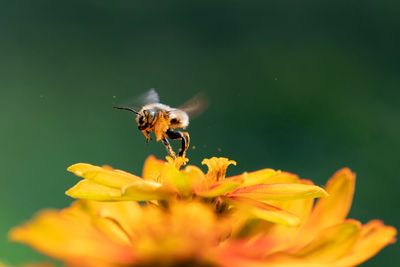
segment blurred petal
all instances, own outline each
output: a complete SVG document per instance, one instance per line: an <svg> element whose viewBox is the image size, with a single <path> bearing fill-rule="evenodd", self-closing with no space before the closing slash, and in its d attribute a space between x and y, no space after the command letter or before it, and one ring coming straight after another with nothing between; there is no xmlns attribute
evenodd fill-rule
<svg viewBox="0 0 400 267"><path fill-rule="evenodd" d="M118 243L129 245L135 235L132 226L137 222L137 218L140 218L143 214L141 207L137 202L129 201L111 202L107 202L85 201L86 202L81 202L82 208L92 219L94 225L112 240Z"/></svg>
<svg viewBox="0 0 400 267"><path fill-rule="evenodd" d="M115 188L120 188L126 185L138 181L143 180L139 177L120 170L111 170L108 168L104 168L88 164L83 163L79 163L73 165L68 168L68 170L78 176L86 179L91 180L99 184Z"/></svg>
<svg viewBox="0 0 400 267"><path fill-rule="evenodd" d="M295 252L295 255L299 257L308 261L312 260L314 262L320 262L327 263L336 260L346 254L350 250L357 240L360 234L361 226L359 222L350 220L348 221L326 229L309 244L305 247Z"/></svg>
<svg viewBox="0 0 400 267"><path fill-rule="evenodd" d="M205 176L201 169L196 166L190 165L186 167L185 167L183 171L187 176L189 176L191 181L193 181L193 187L197 187L198 186L204 182Z"/></svg>
<svg viewBox="0 0 400 267"><path fill-rule="evenodd" d="M291 184L261 184L250 186L245 187L241 187L228 194L228 196L239 197L244 197L253 199L258 200L291 200L301 198L309 198L326 197L327 193L321 188L317 186L297 183Z"/></svg>
<svg viewBox="0 0 400 267"><path fill-rule="evenodd" d="M362 263L375 255L382 249L387 245L395 242L395 238L397 234L397 230L393 227L384 225L381 221L377 220L373 220L363 226L361 230L361 234L359 239L350 252L342 258L337 262L336 261L336 266L355 266Z"/></svg>
<svg viewBox="0 0 400 267"><path fill-rule="evenodd" d="M234 203L238 207L243 210L245 210L245 213L250 214L255 217L261 219L271 222L285 225L294 226L298 225L300 222L299 218L293 214L290 213L279 208L265 203L250 199L241 197L236 197L234 198L229 198L229 201Z"/></svg>
<svg viewBox="0 0 400 267"><path fill-rule="evenodd" d="M22 226L14 228L10 233L10 238L15 241L26 243L40 251L55 258L61 259L67 262L86 262L89 258L97 261L120 264L128 263L135 259L129 247L117 244L108 239L92 225L89 217L80 209L80 205L75 203L72 207L62 211L46 210L41 212L31 221Z"/></svg>
<svg viewBox="0 0 400 267"><path fill-rule="evenodd" d="M142 175L144 180L149 180L153 181L160 182L160 175L162 170L166 163L164 160L160 160L156 158L157 157L150 155L152 156L147 157L147 158L144 163L143 171Z"/></svg>

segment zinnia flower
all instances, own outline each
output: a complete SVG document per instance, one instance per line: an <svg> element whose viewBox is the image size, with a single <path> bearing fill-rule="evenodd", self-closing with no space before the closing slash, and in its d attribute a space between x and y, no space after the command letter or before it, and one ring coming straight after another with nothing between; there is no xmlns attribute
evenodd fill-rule
<svg viewBox="0 0 400 267"><path fill-rule="evenodd" d="M327 193L321 188L312 184L308 181L302 180L290 173L266 169L225 178L227 167L232 164L236 166L236 162L225 158L218 158L204 159L202 163L208 166L208 171L205 175L200 168L190 165L180 169L187 159L183 158L173 159L167 156L167 162L155 158L151 156L145 162L143 173L143 178L120 170L115 170L109 167L100 167L82 163L73 165L67 169L84 179L65 193L73 198L106 201L116 201L125 200L144 201L184 199L201 199L214 203L217 212L223 212L229 207L244 209L251 215L268 221L294 226L300 223L299 218L294 214L285 210L283 206L278 208L272 201L285 201L295 199L326 197Z"/></svg>
<svg viewBox="0 0 400 267"><path fill-rule="evenodd" d="M151 158L146 161L143 175L146 186L155 190L141 190L135 185L134 194L129 193L128 179L134 179L141 183L142 179L121 171L87 165L75 165L70 168L74 173L85 178L79 185L70 190L82 196L107 200L111 198L116 202L99 202L88 200L79 200L70 207L60 211L48 210L40 212L32 221L12 230L10 235L13 240L26 243L46 254L61 260L69 266L89 267L96 266L207 266L240 267L322 267L335 266L339 267L354 266L366 261L395 239L396 229L377 220L370 221L366 224L347 218L354 192L355 176L349 169L341 169L328 182L325 189L329 196L320 199L314 204L315 193L310 193L313 197L304 197L304 192L293 186L312 186L312 182L302 180L291 174L267 170L231 177L231 182L239 181L239 185L205 197L197 192L212 192L210 185L223 181L227 164L219 164L221 160L213 160L207 174L203 174L197 167L189 166L182 170L169 168L174 162L165 163ZM264 210L264 204L273 209L287 212L298 219L296 225L277 223L255 214L260 210ZM140 193L140 200L146 199L146 205L131 200ZM172 175L193 180L179 182L182 187L176 186L178 179ZM177 188L189 188L190 194L182 194ZM283 184L288 188L286 195L282 188L272 186ZM101 190L96 196L96 186ZM217 209L218 204L226 207ZM168 181L160 183L161 178ZM166 170L172 172L167 175Z"/></svg>

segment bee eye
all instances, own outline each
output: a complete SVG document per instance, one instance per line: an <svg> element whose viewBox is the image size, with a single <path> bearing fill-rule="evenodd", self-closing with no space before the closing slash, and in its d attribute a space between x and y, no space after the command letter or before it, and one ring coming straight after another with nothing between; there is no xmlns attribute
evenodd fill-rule
<svg viewBox="0 0 400 267"><path fill-rule="evenodd" d="M179 122L178 121L176 118L173 118L173 120L172 118L170 122L174 124Z"/></svg>
<svg viewBox="0 0 400 267"><path fill-rule="evenodd" d="M143 124L144 122L144 121L143 117L139 117L139 124Z"/></svg>

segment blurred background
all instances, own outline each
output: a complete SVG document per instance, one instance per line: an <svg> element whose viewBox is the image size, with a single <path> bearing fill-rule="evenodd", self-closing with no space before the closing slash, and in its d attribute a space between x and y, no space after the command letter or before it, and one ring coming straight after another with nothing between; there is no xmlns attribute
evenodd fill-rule
<svg viewBox="0 0 400 267"><path fill-rule="evenodd" d="M231 174L268 167L290 171L323 185L333 172L346 165L357 173L357 186L351 216L364 222L377 217L396 227L400 225L399 202L399 187L400 117L400 52L400 2L394 1L173 1L116 1L82 0L56 1L0 0L0 168L0 260L15 264L45 259L27 247L7 242L7 230L28 219L37 211L44 208L63 208L72 201L63 192L79 180L65 170L68 165L78 162L105 164L140 174L143 162L150 153L164 158L165 151L161 143L145 144L144 138L135 126L133 114L112 109L113 104L122 102L155 87L162 101L177 107L201 90L208 96L211 105L204 114L191 122L189 129L195 149L189 151L190 163L198 165L203 157L224 156L236 160L239 165L230 169ZM391 245L363 266L400 266L400 257L398 245Z"/></svg>

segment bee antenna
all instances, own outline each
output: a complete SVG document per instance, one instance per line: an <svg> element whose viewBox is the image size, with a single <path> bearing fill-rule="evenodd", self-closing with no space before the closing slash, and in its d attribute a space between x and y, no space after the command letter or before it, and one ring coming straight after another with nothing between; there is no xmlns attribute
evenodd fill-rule
<svg viewBox="0 0 400 267"><path fill-rule="evenodd" d="M126 110L130 111L136 114L139 114L139 112L138 112L132 108L128 107L114 106L113 108L117 109Z"/></svg>

